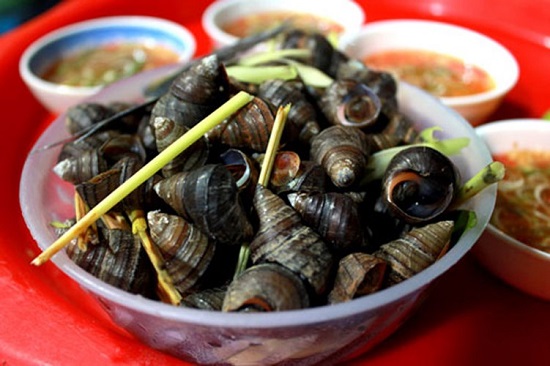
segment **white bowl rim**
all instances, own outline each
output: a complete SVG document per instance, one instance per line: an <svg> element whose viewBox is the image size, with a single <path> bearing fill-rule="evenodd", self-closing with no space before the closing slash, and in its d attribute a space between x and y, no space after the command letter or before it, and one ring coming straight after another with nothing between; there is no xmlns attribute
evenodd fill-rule
<svg viewBox="0 0 550 366"><path fill-rule="evenodd" d="M136 25L144 28L159 29L164 29L178 35L186 46L183 52L179 53L179 62L184 62L190 60L196 51L196 41L192 32L184 26L170 20L151 16L131 15L127 16L113 16L94 18L66 25L56 29L40 37L34 41L26 48L21 57L19 63L19 72L24 81L30 85L34 85L44 91L50 93L69 94L84 97L94 94L105 86L80 87L75 86L56 84L43 79L30 70L29 64L36 52L42 48L64 37L92 30L98 27L121 27L131 25Z"/></svg>
<svg viewBox="0 0 550 366"><path fill-rule="evenodd" d="M57 267L90 292L116 303L153 316L161 316L166 320L175 320L205 326L247 329L268 329L303 326L322 323L374 311L382 305L394 304L412 296L417 296L429 285L462 258L474 245L475 241L461 245L456 245L439 260L419 273L403 282L372 294L348 302L305 309L268 313L254 313L248 314L220 312L178 307L129 293L99 280L78 266L67 257L65 253L59 253L51 259ZM141 73L106 86L99 94L87 99L89 101L94 101L103 94L114 91L122 85L154 75L156 80L177 70L177 66L168 66ZM461 123L461 127L471 132L471 138L477 138L472 126L457 113L441 103L438 99L414 86L400 83L400 88L410 91L416 90L432 108L443 108ZM32 209L26 200L24 191L20 189L20 197L23 215L26 219ZM490 159L490 152L480 140L476 145L481 158ZM32 174L26 160L23 168L21 186L26 184L23 178L30 179ZM35 240L41 234L30 229ZM38 139L34 147L43 146ZM56 121L63 120L64 114L57 117ZM494 194L490 200L494 206ZM327 319L327 309L331 315ZM495 187L488 187L489 192ZM129 298L133 304L128 305ZM88 289L94 287L94 292ZM477 238L482 234L481 229Z"/></svg>
<svg viewBox="0 0 550 366"><path fill-rule="evenodd" d="M477 134L482 138L493 133L504 132L509 131L515 133L520 136L521 132L530 131L541 131L550 136L550 121L546 121L542 119L532 118L518 118L514 119L506 119L493 121L480 125L475 128ZM544 260L550 261L550 253L548 253L528 245L507 234L489 222L486 228L489 232L503 241L526 254Z"/></svg>
<svg viewBox="0 0 550 366"><path fill-rule="evenodd" d="M238 40L238 37L226 32L217 24L215 20L218 14L223 11L226 7L244 2L246 2L248 7L254 3L265 4L271 7L276 7L281 4L286 3L292 3L292 0L276 1L264 0L266 1L258 0L251 1L249 0L218 0L213 2L207 7L203 13L201 21L203 28L213 39L218 40L223 44L229 44ZM363 8L353 0L340 0L346 2L348 7L353 8L353 12L348 13L355 16L354 22L342 23L341 25L346 29L350 28L351 33L355 33L365 22L366 16ZM324 2L332 5L336 2L329 0L300 0L297 4L295 1L293 5L301 7L305 4L310 4L314 6L313 13L318 6ZM358 26L357 30L351 28L356 22ZM253 8L250 12L254 13Z"/></svg>
<svg viewBox="0 0 550 366"><path fill-rule="evenodd" d="M366 23L355 35L349 35L343 38L342 44L342 48L345 48L347 44L352 43L355 36L360 38L363 33L399 26L400 27L429 27L434 28L434 31L445 29L451 30L455 32L462 32L469 35L477 37L484 42L499 50L505 56L510 67L510 72L511 77L508 82L485 92L465 96L449 97L441 97L442 102L451 107L455 107L467 104L480 104L493 99L498 98L506 94L516 85L520 75L520 70L519 65L515 57L505 46L488 36L482 33L464 26L437 20L430 20L410 18L403 18L399 19L379 20ZM489 69L485 71L490 73Z"/></svg>

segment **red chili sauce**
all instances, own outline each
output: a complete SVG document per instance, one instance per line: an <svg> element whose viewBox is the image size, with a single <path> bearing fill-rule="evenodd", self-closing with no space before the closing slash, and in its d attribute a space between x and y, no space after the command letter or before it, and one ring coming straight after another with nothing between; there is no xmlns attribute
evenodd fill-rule
<svg viewBox="0 0 550 366"><path fill-rule="evenodd" d="M494 156L495 160L502 162L506 168L506 174L504 178L498 185L498 191L495 209L490 222L497 228L525 244L543 251L550 253L550 151L528 150L515 149L508 153Z"/></svg>
<svg viewBox="0 0 550 366"><path fill-rule="evenodd" d="M276 27L284 21L290 21L290 25L297 28L319 32L327 35L330 33L340 34L344 31L342 26L328 19L310 14L288 11L271 11L248 15L227 23L222 27L225 32L229 33L241 38Z"/></svg>
<svg viewBox="0 0 550 366"><path fill-rule="evenodd" d="M468 64L457 58L435 52L420 50L390 50L372 54L363 59L364 63L371 68L390 72L395 74L397 78L421 88L438 97L450 97L463 96L481 93L494 88L494 83L488 73L475 65Z"/></svg>

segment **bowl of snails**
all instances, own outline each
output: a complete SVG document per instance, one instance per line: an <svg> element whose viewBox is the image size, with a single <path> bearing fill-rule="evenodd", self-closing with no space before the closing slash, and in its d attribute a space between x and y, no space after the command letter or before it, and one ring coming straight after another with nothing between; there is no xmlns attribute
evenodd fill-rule
<svg viewBox="0 0 550 366"><path fill-rule="evenodd" d="M282 49L226 62L221 56L207 55L182 68L169 67L146 72L105 87L100 93L65 112L41 135L27 159L21 176L20 197L23 216L41 251L32 264L39 265L50 260L96 298L114 322L150 346L186 361L202 364L302 364L335 363L368 350L384 340L418 308L431 286L469 251L488 223L495 201L495 185L479 187L477 176L492 162L490 153L468 122L432 96L385 73L373 72L334 48L321 36L305 32L308 49ZM142 92L170 76L169 87L151 102ZM312 55L330 49L337 63L325 69ZM298 35L291 29L277 39ZM463 192L479 191L470 197ZM438 172L425 174L432 167Z"/></svg>

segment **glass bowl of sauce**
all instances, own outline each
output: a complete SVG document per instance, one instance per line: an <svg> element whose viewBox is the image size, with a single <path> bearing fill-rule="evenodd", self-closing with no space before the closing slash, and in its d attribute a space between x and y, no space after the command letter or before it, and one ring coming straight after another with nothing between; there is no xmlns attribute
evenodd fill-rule
<svg viewBox="0 0 550 366"><path fill-rule="evenodd" d="M342 49L348 54L362 61L371 68L392 72L397 78L422 88L437 97L446 105L454 109L474 126L486 121L499 106L506 95L516 84L519 76L519 67L513 55L503 46L494 40L480 33L464 27L438 21L406 20L378 21L366 24L356 35L342 38Z"/></svg>
<svg viewBox="0 0 550 366"><path fill-rule="evenodd" d="M550 300L550 283L548 279L550 275L550 147L548 143L550 136L550 124L541 119L514 119L487 123L476 128L476 132L486 143L494 159L502 162L506 168L506 175L498 185L496 204L489 224L473 251L480 262L491 272L509 284L531 295Z"/></svg>
<svg viewBox="0 0 550 366"><path fill-rule="evenodd" d="M89 20L69 25L54 31L34 41L25 51L20 59L19 70L22 78L36 98L49 110L54 113L61 113L69 107L97 93L103 86L144 71L164 66L189 61L195 52L196 44L194 36L182 25L163 19L145 16L117 16Z"/></svg>

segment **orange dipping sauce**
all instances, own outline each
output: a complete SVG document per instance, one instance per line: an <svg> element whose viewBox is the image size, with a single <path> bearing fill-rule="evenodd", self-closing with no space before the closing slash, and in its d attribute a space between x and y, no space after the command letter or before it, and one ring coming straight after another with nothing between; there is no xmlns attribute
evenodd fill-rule
<svg viewBox="0 0 550 366"><path fill-rule="evenodd" d="M465 96L485 92L494 88L494 83L488 73L475 65L468 64L457 58L435 52L420 50L389 50L370 55L362 60L366 65L374 69L391 72L399 79L421 88L438 97L450 97Z"/></svg>
<svg viewBox="0 0 550 366"><path fill-rule="evenodd" d="M85 49L68 56L62 58L49 68L42 77L48 81L61 84L75 86L95 86L107 84L143 71L178 62L179 57L177 53L165 47L158 45L146 45L130 43L111 43L94 48Z"/></svg>
<svg viewBox="0 0 550 366"><path fill-rule="evenodd" d="M517 150L505 154L494 156L495 160L502 162L506 168L506 174L504 178L498 185L497 199L494 212L490 222L497 228L525 244L540 250L550 253L550 151L528 150Z"/></svg>
<svg viewBox="0 0 550 366"><path fill-rule="evenodd" d="M233 35L241 38L273 28L279 25L283 22L289 20L291 26L301 29L320 32L326 35L330 33L335 33L339 34L343 32L342 26L328 19L310 14L288 11L270 11L248 15L227 23L222 28L224 31Z"/></svg>

